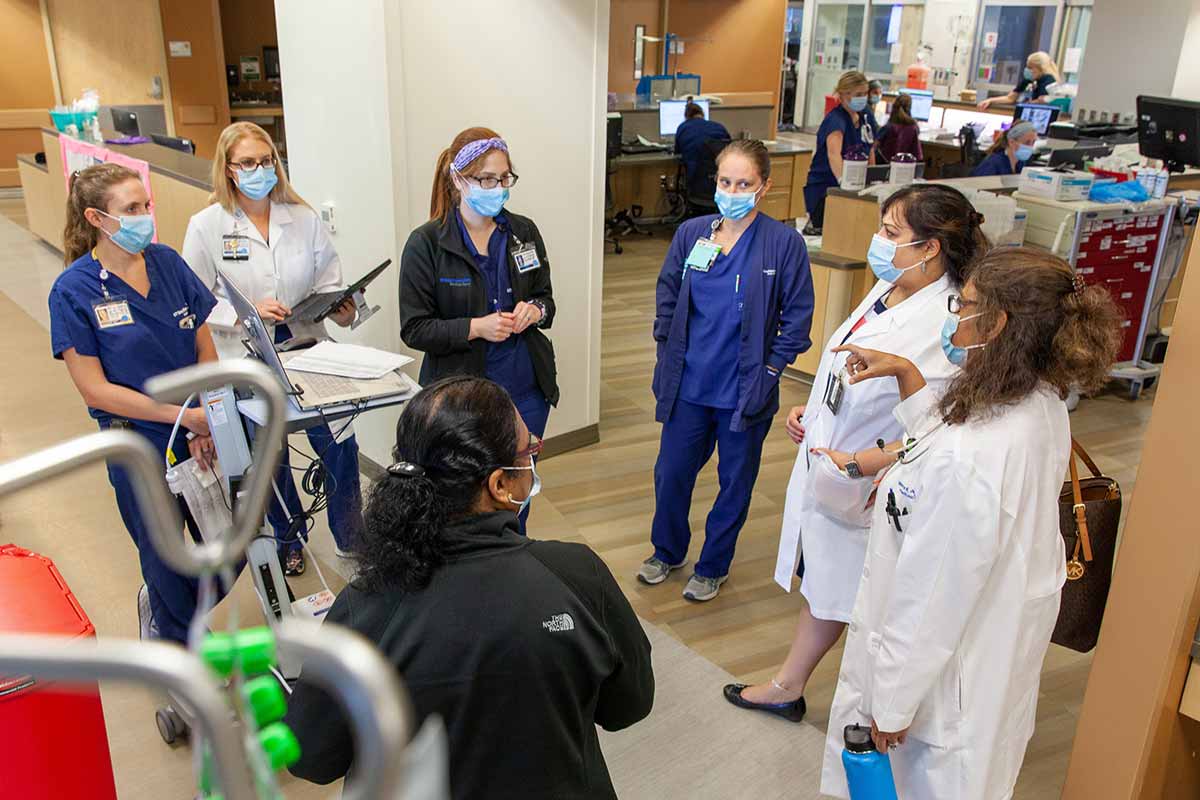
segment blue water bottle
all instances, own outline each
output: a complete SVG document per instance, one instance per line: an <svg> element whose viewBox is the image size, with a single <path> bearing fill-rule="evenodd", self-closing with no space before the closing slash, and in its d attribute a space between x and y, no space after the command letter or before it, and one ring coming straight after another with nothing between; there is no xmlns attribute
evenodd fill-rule
<svg viewBox="0 0 1200 800"><path fill-rule="evenodd" d="M844 727L844 748L842 756L851 800L897 800L897 794L888 755L878 752L872 740L870 727L853 724Z"/></svg>

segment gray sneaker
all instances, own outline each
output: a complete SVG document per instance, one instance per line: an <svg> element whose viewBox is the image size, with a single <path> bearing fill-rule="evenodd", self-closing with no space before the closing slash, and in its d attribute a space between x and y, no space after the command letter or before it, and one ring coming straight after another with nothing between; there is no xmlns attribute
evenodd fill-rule
<svg viewBox="0 0 1200 800"><path fill-rule="evenodd" d="M701 602L711 600L718 595L720 586L727 580L728 575L717 578L710 578L693 574L686 585L682 594L684 598L692 601Z"/></svg>
<svg viewBox="0 0 1200 800"><path fill-rule="evenodd" d="M143 584L139 590L137 598L137 606L139 622L139 635L141 640L159 639L159 630L153 616L149 598L147 585Z"/></svg>
<svg viewBox="0 0 1200 800"><path fill-rule="evenodd" d="M649 585L655 585L665 581L672 571L684 567L687 563L687 558L675 565L669 565L653 556L644 561L637 575L637 580Z"/></svg>

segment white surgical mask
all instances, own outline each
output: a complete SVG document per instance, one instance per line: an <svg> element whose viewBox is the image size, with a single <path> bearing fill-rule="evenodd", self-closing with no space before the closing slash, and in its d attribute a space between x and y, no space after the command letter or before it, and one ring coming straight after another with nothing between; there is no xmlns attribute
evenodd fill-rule
<svg viewBox="0 0 1200 800"><path fill-rule="evenodd" d="M530 470L532 473L533 481L528 496L523 500L519 501L513 498L512 494L508 493L508 502L518 506L517 514L524 513L529 506L533 498L539 494L541 490L541 481L540 476L536 473L536 468L532 460L530 466L514 466L503 468L506 470Z"/></svg>

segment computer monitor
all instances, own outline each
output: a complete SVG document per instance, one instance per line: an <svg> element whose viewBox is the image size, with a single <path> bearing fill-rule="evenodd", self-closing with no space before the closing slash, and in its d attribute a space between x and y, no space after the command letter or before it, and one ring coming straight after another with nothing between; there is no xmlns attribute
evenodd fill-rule
<svg viewBox="0 0 1200 800"><path fill-rule="evenodd" d="M136 113L127 109L118 107L111 107L111 114L113 121L113 125L115 130L125 136L135 137L140 135L140 129Z"/></svg>
<svg viewBox="0 0 1200 800"><path fill-rule="evenodd" d="M1056 121L1060 113L1060 109L1056 106L1047 104L1029 103L1018 103L1015 107L1013 120L1014 124L1019 121L1030 121L1034 126L1038 137L1044 137L1048 135L1050 125Z"/></svg>
<svg viewBox="0 0 1200 800"><path fill-rule="evenodd" d="M1138 139L1139 151L1144 157L1162 159L1170 171L1180 171L1187 165L1200 166L1200 103L1191 101L1139 95L1136 99L1138 119Z"/></svg>
<svg viewBox="0 0 1200 800"><path fill-rule="evenodd" d="M1053 150L1049 153L1048 165L1052 168L1062 166L1069 166L1077 170L1084 170L1087 161L1109 155L1112 151L1112 147L1107 145L1095 145Z"/></svg>
<svg viewBox="0 0 1200 800"><path fill-rule="evenodd" d="M659 105L659 129L660 137L674 136L679 126L685 119L685 109L689 102L695 103L702 109L705 119L709 119L709 101L704 99L695 99L690 101L686 100L660 100Z"/></svg>
<svg viewBox="0 0 1200 800"><path fill-rule="evenodd" d="M921 90L905 88L900 88L898 92L908 94L912 97L911 108L911 115L915 121L929 121L933 105L933 92L928 90Z"/></svg>
<svg viewBox="0 0 1200 800"><path fill-rule="evenodd" d="M155 133L151 133L150 138L156 144L193 155L195 154L195 143L188 139L177 137L173 137Z"/></svg>

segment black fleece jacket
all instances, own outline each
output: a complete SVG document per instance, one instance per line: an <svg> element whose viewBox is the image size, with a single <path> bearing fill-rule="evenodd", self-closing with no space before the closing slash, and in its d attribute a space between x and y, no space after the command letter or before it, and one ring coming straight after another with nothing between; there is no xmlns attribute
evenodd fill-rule
<svg viewBox="0 0 1200 800"><path fill-rule="evenodd" d="M616 798L595 729L619 730L645 718L652 708L654 689L649 643L634 612L601 559L583 544L532 540L520 535L515 514L499 512L462 520L444 532L449 545L448 559L424 590L408 594L399 591L371 594L349 585L340 593L323 624L347 625L376 643L398 670L421 722L432 712L443 716L448 734L453 798ZM301 676L290 701L286 720L299 739L303 756L290 770L297 776L323 785L345 775L351 765L353 747L348 727L333 699Z"/></svg>

